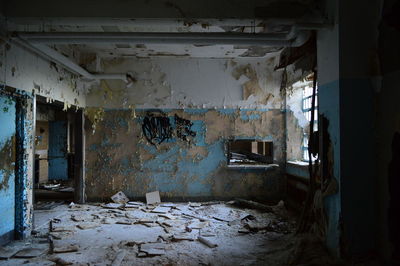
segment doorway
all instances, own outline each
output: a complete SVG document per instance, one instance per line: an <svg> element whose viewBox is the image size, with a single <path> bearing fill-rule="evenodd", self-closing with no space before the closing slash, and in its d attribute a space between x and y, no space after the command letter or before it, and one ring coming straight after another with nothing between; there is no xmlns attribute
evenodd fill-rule
<svg viewBox="0 0 400 266"><path fill-rule="evenodd" d="M66 111L63 109L64 105L60 102L48 103L42 98L38 96L36 108L35 157L34 196L35 199L34 210L48 210L67 202L80 201L77 195L80 195L82 176L83 163L81 159L83 150L82 143L82 124L80 124L82 114L82 110L71 108Z"/></svg>

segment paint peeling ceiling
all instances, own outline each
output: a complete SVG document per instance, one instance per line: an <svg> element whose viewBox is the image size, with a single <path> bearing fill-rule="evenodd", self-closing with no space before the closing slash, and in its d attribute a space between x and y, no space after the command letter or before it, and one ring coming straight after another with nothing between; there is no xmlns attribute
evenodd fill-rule
<svg viewBox="0 0 400 266"><path fill-rule="evenodd" d="M96 32L119 33L139 32L198 33L288 33L295 23L315 23L320 16L317 8L319 0L260 0L242 1L232 0L214 1L210 0L205 3L201 1L182 0L155 1L151 0L131 1L116 0L112 5L107 1L96 1L96 7L87 5L86 1L70 0L66 6L62 2L52 9L51 7L55 5L53 1L46 1L46 5L41 8L42 2L32 5L20 5L18 9L16 3L23 0L14 0L7 4L4 13L7 17L7 31L12 32ZM252 57L266 57L281 50L281 47L246 46L225 45L155 44L117 43L101 44L97 43L68 45L75 52L95 54L102 58L157 57L229 58ZM130 10L130 18L126 16L126 10ZM46 17L46 10L51 11ZM101 12L107 11L107 16ZM84 10L86 14L81 14Z"/></svg>
<svg viewBox="0 0 400 266"><path fill-rule="evenodd" d="M95 53L102 58L111 58L116 57L121 58L140 57L181 57L204 58L226 58L249 57L264 57L273 53L280 51L280 47L245 46L227 45L199 45L177 44L140 44L117 43L113 44L91 44L69 45L69 48L84 53ZM220 33L226 32L259 33L273 32L288 31L285 27L276 27L270 24L267 26L263 21L257 20L251 21L245 20L229 21L231 22L218 21L218 25L211 25L216 21L206 22L208 21L189 22L180 20L164 22L162 21L142 20L137 23L130 21L133 26L123 25L102 25L104 26L91 25L9 25L9 31L40 32L122 32L175 32L179 33L186 32L205 32Z"/></svg>

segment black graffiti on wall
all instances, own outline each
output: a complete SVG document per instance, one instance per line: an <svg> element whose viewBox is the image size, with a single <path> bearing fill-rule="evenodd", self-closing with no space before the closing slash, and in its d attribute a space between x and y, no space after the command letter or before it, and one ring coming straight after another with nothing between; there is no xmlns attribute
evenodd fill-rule
<svg viewBox="0 0 400 266"><path fill-rule="evenodd" d="M173 137L174 129L170 122L170 118L166 114L161 111L157 110L158 111L149 111L143 119L142 128L143 133L148 142L153 145L157 145ZM191 130L193 123L189 120L185 119L175 115L174 117L176 137L184 141L189 142L191 137L195 137L197 133Z"/></svg>
<svg viewBox="0 0 400 266"><path fill-rule="evenodd" d="M160 111L158 113L148 112L143 121L142 126L143 133L148 142L154 145L160 144L166 140L172 138L173 131L170 122L169 117L165 114Z"/></svg>
<svg viewBox="0 0 400 266"><path fill-rule="evenodd" d="M176 133L177 137L184 141L189 141L189 138L187 137L194 137L196 136L196 132L192 131L191 128L193 124L190 120L185 119L181 118L175 114Z"/></svg>

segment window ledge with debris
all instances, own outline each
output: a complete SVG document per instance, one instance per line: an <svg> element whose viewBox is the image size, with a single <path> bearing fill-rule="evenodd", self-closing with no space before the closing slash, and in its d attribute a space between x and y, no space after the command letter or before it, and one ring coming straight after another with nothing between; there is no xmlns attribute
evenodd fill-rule
<svg viewBox="0 0 400 266"><path fill-rule="evenodd" d="M262 170L270 170L279 168L279 165L277 164L229 164L226 166L230 169L237 169L244 170L242 169L249 170L253 170L257 169Z"/></svg>
<svg viewBox="0 0 400 266"><path fill-rule="evenodd" d="M230 140L228 143L229 156L228 161L227 168L231 169L250 170L266 170L279 168L279 165L273 163L273 143L270 141L260 141L252 139L242 139L238 140Z"/></svg>

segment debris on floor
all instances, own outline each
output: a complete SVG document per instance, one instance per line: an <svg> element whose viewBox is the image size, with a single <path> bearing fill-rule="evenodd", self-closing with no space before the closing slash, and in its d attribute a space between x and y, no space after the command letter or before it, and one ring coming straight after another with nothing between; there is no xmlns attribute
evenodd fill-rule
<svg viewBox="0 0 400 266"><path fill-rule="evenodd" d="M76 205L71 209L66 203L40 215L47 215L49 226L40 226L30 244L20 244L19 248L7 247L0 251L0 258L8 259L8 263L17 259L17 255L31 259L29 263L67 265L200 265L244 265L248 264L265 265L286 265L289 252L294 249L294 222L281 210L281 215L263 210L240 207L222 202L202 203L160 203L159 192L151 193L147 200L153 204L131 201L123 203L93 204ZM38 249L38 244L46 240L46 236L50 241L45 247ZM297 255L293 260L299 260Z"/></svg>
<svg viewBox="0 0 400 266"><path fill-rule="evenodd" d="M112 196L111 198L114 203L124 204L128 202L129 202L129 198L121 191L119 191L119 192Z"/></svg>
<svg viewBox="0 0 400 266"><path fill-rule="evenodd" d="M155 192L146 193L146 200L147 204L152 204L161 203L161 201L159 191L153 191Z"/></svg>

